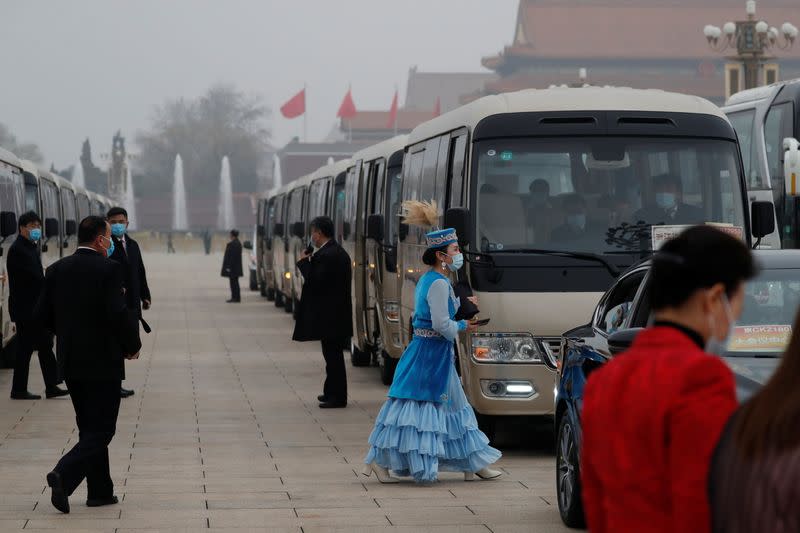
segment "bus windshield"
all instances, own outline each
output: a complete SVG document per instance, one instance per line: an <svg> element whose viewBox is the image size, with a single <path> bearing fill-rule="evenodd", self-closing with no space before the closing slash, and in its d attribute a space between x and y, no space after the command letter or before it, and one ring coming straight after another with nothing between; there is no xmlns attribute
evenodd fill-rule
<svg viewBox="0 0 800 533"><path fill-rule="evenodd" d="M476 142L472 184L475 203L477 242L482 253L531 249L561 250L599 254L652 251L654 244L650 235L687 225L709 223L726 226L734 233L742 235L745 220L737 148L732 141L691 138L599 137L501 139ZM669 226L654 233L652 226Z"/></svg>

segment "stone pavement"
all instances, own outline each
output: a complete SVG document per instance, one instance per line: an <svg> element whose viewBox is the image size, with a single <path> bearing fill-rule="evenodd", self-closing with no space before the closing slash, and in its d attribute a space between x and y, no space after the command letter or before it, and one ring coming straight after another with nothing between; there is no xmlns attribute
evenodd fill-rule
<svg viewBox="0 0 800 533"><path fill-rule="evenodd" d="M375 368L348 368L350 399L348 409L321 411L315 399L321 391L323 365L317 344L290 342L292 318L243 286L243 304L227 304L227 281L217 276L222 256L146 255L155 306L146 316L154 331L145 337L141 360L128 363L128 385L137 395L122 402L117 434L111 446L112 473L121 504L102 508L86 508L84 485L71 498L72 513L62 516L50 504L44 476L77 437L70 400L65 398L30 402L8 400L11 370L0 370L0 531L43 530L107 532L146 531L211 531L374 532L563 532L555 503L554 460L546 435L531 434L529 427L513 428L500 438L504 457L498 464L507 474L499 481L464 482L458 475L445 473L435 486L417 486L410 482L387 486L360 475L367 437L386 391ZM34 358L29 389L40 393L43 389L40 372Z"/></svg>

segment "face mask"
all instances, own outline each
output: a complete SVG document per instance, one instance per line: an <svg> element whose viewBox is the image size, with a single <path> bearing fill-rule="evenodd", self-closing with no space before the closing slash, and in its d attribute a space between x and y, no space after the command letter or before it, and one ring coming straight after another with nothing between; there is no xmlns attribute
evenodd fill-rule
<svg viewBox="0 0 800 533"><path fill-rule="evenodd" d="M735 323L728 299L726 295L723 295L723 305L729 325L725 337L721 340L716 337L714 333L714 324L713 317L709 315L709 322L711 331L711 335L706 345L705 352L721 356L726 353L729 340L733 333L735 327Z"/></svg>
<svg viewBox="0 0 800 533"><path fill-rule="evenodd" d="M126 228L125 224L121 223L116 223L111 225L111 231L113 236L117 237L121 237L125 234Z"/></svg>
<svg viewBox="0 0 800 533"><path fill-rule="evenodd" d="M111 257L113 254L115 249L115 245L113 240L109 238L108 240L110 245L108 249L106 251L107 257Z"/></svg>
<svg viewBox="0 0 800 533"><path fill-rule="evenodd" d="M38 242L41 238L42 230L38 228L35 228L30 230L29 237L32 242Z"/></svg>
<svg viewBox="0 0 800 533"><path fill-rule="evenodd" d="M459 270L463 266L464 262L463 253L459 253L452 256L452 263L447 263L447 266L450 271L455 272Z"/></svg>
<svg viewBox="0 0 800 533"><path fill-rule="evenodd" d="M566 216L566 221L569 226L575 229L582 230L586 227L586 214L572 214Z"/></svg>
<svg viewBox="0 0 800 533"><path fill-rule="evenodd" d="M676 204L676 199L674 193L656 193L655 196L656 203L660 208L664 209L668 209L673 208Z"/></svg>

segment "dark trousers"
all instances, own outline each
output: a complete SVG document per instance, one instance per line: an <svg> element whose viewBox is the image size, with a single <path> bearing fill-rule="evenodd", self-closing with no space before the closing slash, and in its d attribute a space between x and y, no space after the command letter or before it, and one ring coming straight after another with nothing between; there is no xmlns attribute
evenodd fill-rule
<svg viewBox="0 0 800 533"><path fill-rule="evenodd" d="M321 341L323 356L326 363L326 378L324 384L323 393L330 401L347 403L347 384L346 373L342 343L342 339L324 339Z"/></svg>
<svg viewBox="0 0 800 533"><path fill-rule="evenodd" d="M240 291L239 278L236 276L230 276L229 279L230 280L231 298L233 300L239 300L241 299L240 295Z"/></svg>
<svg viewBox="0 0 800 533"><path fill-rule="evenodd" d="M76 445L60 459L54 470L61 475L66 493L70 494L86 479L89 499L109 497L113 495L113 484L110 474L108 447L115 433L120 404L121 380L99 380L95 381L67 379L66 382L75 411L77 424L79 431L79 439Z"/></svg>
<svg viewBox="0 0 800 533"><path fill-rule="evenodd" d="M12 382L12 392L23 393L27 391L30 362L33 351L37 350L39 362L46 387L50 388L58 385L58 370L55 356L53 350L53 336L39 328L23 322L16 323L17 333L17 342L16 357Z"/></svg>

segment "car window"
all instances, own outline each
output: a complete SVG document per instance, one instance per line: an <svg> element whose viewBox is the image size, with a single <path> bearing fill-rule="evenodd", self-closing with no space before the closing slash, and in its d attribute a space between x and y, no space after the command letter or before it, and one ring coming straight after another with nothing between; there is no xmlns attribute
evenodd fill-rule
<svg viewBox="0 0 800 533"><path fill-rule="evenodd" d="M622 328L630 314L632 306L639 288L645 277L646 270L640 270L631 273L618 281L606 295L599 306L595 318L595 327L601 332L607 335Z"/></svg>

